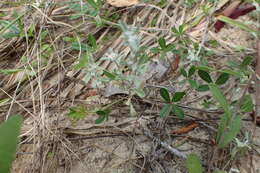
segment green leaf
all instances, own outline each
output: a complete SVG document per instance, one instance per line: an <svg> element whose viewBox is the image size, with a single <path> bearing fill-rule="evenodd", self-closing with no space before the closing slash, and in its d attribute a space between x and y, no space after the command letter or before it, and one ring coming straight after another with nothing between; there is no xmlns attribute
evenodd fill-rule
<svg viewBox="0 0 260 173"><path fill-rule="evenodd" d="M152 47L150 51L152 51L150 52L156 54L160 52L160 49L157 47L153 48Z"/></svg>
<svg viewBox="0 0 260 173"><path fill-rule="evenodd" d="M87 0L87 1L93 8L98 9L98 4L93 0Z"/></svg>
<svg viewBox="0 0 260 173"><path fill-rule="evenodd" d="M196 90L200 92L208 91L209 90L209 86L205 84L206 85L199 85L197 89Z"/></svg>
<svg viewBox="0 0 260 173"><path fill-rule="evenodd" d="M87 109L85 107L81 106L76 106L78 107L73 107L69 108L70 112L67 114L66 115L74 122L76 122L80 120L85 118L87 115Z"/></svg>
<svg viewBox="0 0 260 173"><path fill-rule="evenodd" d="M103 1L104 0L96 0L96 4L100 7L102 5Z"/></svg>
<svg viewBox="0 0 260 173"><path fill-rule="evenodd" d="M170 95L167 89L163 88L160 89L160 94L161 96L166 102L170 102L171 101L170 96Z"/></svg>
<svg viewBox="0 0 260 173"><path fill-rule="evenodd" d="M178 29L180 34L184 34L185 29L184 31L184 29L185 25L183 24L181 25L180 25Z"/></svg>
<svg viewBox="0 0 260 173"><path fill-rule="evenodd" d="M48 30L46 30L40 33L40 40L44 40L48 34L49 33ZM31 35L32 38L34 35L34 31L35 33L34 29L36 28L33 28L33 30L30 35ZM32 27L29 28L36 27L34 26L33 24Z"/></svg>
<svg viewBox="0 0 260 173"><path fill-rule="evenodd" d="M167 46L166 44L166 49L164 49L164 51L169 52L173 50L174 48L175 50L175 45L173 44L168 44Z"/></svg>
<svg viewBox="0 0 260 173"><path fill-rule="evenodd" d="M225 73L229 73L227 74L233 75L239 77L243 77L242 73L234 71L235 70L226 69L222 69L224 70L218 70L218 72Z"/></svg>
<svg viewBox="0 0 260 173"><path fill-rule="evenodd" d="M203 170L200 159L199 158L196 154L189 154L186 161L186 166L188 169L189 173L203 173Z"/></svg>
<svg viewBox="0 0 260 173"><path fill-rule="evenodd" d="M207 82L210 83L212 83L212 80L208 72L203 70L198 70L198 74L201 78L202 79Z"/></svg>
<svg viewBox="0 0 260 173"><path fill-rule="evenodd" d="M178 106L174 104L172 106L172 110L173 112L178 118L183 119L185 115L183 110Z"/></svg>
<svg viewBox="0 0 260 173"><path fill-rule="evenodd" d="M251 56L246 56L243 60L241 64L240 65L241 68L244 68L251 64L251 63L253 59L253 57Z"/></svg>
<svg viewBox="0 0 260 173"><path fill-rule="evenodd" d="M158 41L160 46L163 50L164 49L167 48L165 39L162 37L161 38L160 37Z"/></svg>
<svg viewBox="0 0 260 173"><path fill-rule="evenodd" d="M96 111L96 114L100 116L95 120L95 124L99 124L103 122L108 119L108 116L111 111L112 110L106 109L102 109L104 110L100 110Z"/></svg>
<svg viewBox="0 0 260 173"><path fill-rule="evenodd" d="M75 65L74 66L75 69L78 70L83 68L87 66L89 62L90 56L91 56L88 52L81 57L80 58L77 64Z"/></svg>
<svg viewBox="0 0 260 173"><path fill-rule="evenodd" d="M251 28L245 24L239 21L231 19L231 18L224 16L220 15L222 16L217 17L219 18L217 19L221 21L237 27L239 27L239 28L248 32L259 34L259 32Z"/></svg>
<svg viewBox="0 0 260 173"><path fill-rule="evenodd" d="M228 125L229 119L229 115L228 115L225 113L221 118L219 123L218 130L216 138L216 142L219 143L221 138L224 133L225 129Z"/></svg>
<svg viewBox="0 0 260 173"><path fill-rule="evenodd" d="M76 42L77 40L73 37L63 37L62 40L66 42Z"/></svg>
<svg viewBox="0 0 260 173"><path fill-rule="evenodd" d="M186 92L175 92L173 97L172 98L173 103L174 102L178 102L179 101L184 97L185 93Z"/></svg>
<svg viewBox="0 0 260 173"><path fill-rule="evenodd" d="M99 124L103 122L107 119L107 115L100 115L99 118L98 117L95 121L95 124Z"/></svg>
<svg viewBox="0 0 260 173"><path fill-rule="evenodd" d="M215 71L215 69L208 66L196 66L196 69L206 71Z"/></svg>
<svg viewBox="0 0 260 173"><path fill-rule="evenodd" d="M208 42L211 46L215 48L219 46L220 46L220 45L217 40L209 40Z"/></svg>
<svg viewBox="0 0 260 173"><path fill-rule="evenodd" d="M77 50L85 51L89 51L89 46L86 44L76 42L72 42L71 45L72 49Z"/></svg>
<svg viewBox="0 0 260 173"><path fill-rule="evenodd" d="M161 110L160 113L160 117L165 117L169 116L169 115L172 110L172 104L165 104Z"/></svg>
<svg viewBox="0 0 260 173"><path fill-rule="evenodd" d="M224 171L220 170L216 170L212 173L227 173Z"/></svg>
<svg viewBox="0 0 260 173"><path fill-rule="evenodd" d="M184 77L188 77L188 75L184 68L182 68L181 67L180 72Z"/></svg>
<svg viewBox="0 0 260 173"><path fill-rule="evenodd" d="M16 149L18 140L18 137L20 130L22 122L22 117L19 115L15 115L13 116L12 116L5 122L0 125L0 170L1 173L9 173L11 168L12 162L15 158Z"/></svg>
<svg viewBox="0 0 260 173"><path fill-rule="evenodd" d="M188 77L190 77L195 73L196 69L197 68L193 65L194 66L190 66L192 67L190 68L188 73Z"/></svg>
<svg viewBox="0 0 260 173"><path fill-rule="evenodd" d="M226 113L230 114L230 110L229 105L225 97L221 91L216 84L209 84L209 87L212 94L215 100L220 103L221 107L223 108Z"/></svg>
<svg viewBox="0 0 260 173"><path fill-rule="evenodd" d="M231 122L230 123L229 127L227 127L227 132L223 134L223 137L221 137L220 142L219 144L218 144L220 148L223 148L227 146L236 136L239 132L241 128L241 116L235 116L234 120Z"/></svg>
<svg viewBox="0 0 260 173"><path fill-rule="evenodd" d="M193 89L197 89L199 86L199 84L194 80L189 79L188 81Z"/></svg>
<svg viewBox="0 0 260 173"><path fill-rule="evenodd" d="M105 110L100 110L96 111L96 114L103 116L103 115L107 115L112 111L108 109L103 109Z"/></svg>
<svg viewBox="0 0 260 173"><path fill-rule="evenodd" d="M175 27L174 27L170 30L172 30L172 32L178 35L179 35L179 32L177 28Z"/></svg>
<svg viewBox="0 0 260 173"><path fill-rule="evenodd" d="M104 75L108 77L109 79L114 80L116 77L117 76L112 73L106 70L103 70Z"/></svg>
<svg viewBox="0 0 260 173"><path fill-rule="evenodd" d="M10 101L10 98L3 98L5 99L1 99L0 102L0 106L2 106L6 104Z"/></svg>
<svg viewBox="0 0 260 173"><path fill-rule="evenodd" d="M0 73L9 74L7 75L19 72L25 70L23 69L0 69Z"/></svg>
<svg viewBox="0 0 260 173"><path fill-rule="evenodd" d="M244 98L240 108L241 110L241 112L252 112L254 107L253 101L250 95L246 95Z"/></svg>
<svg viewBox="0 0 260 173"><path fill-rule="evenodd" d="M215 83L215 84L220 85L222 85L226 83L229 78L229 74L227 73L221 73L219 77L217 79Z"/></svg>
<svg viewBox="0 0 260 173"><path fill-rule="evenodd" d="M91 46L94 50L97 48L97 45L95 37L91 34L88 34L88 40Z"/></svg>
<svg viewBox="0 0 260 173"><path fill-rule="evenodd" d="M25 15L25 14L26 13L22 14L12 21L10 22L8 22L8 24L4 26L2 30L0 30L0 36L7 30L11 27Z"/></svg>

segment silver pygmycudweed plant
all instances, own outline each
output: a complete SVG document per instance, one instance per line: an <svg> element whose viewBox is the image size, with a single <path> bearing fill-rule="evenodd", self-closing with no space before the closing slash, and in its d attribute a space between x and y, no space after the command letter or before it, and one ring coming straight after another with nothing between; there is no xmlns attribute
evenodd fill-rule
<svg viewBox="0 0 260 173"><path fill-rule="evenodd" d="M137 30L138 31L136 28L128 26L124 23L121 21L120 20L119 25L123 33L121 34L123 34L123 38L126 44L126 45L130 47L132 52L134 55L135 56L138 52L140 49L140 39L137 34Z"/></svg>
<svg viewBox="0 0 260 173"><path fill-rule="evenodd" d="M130 55L127 51L125 52L117 52L110 48L104 56L97 61L95 61L91 52L89 51L86 52L85 61L84 71L87 73L84 79L85 82L91 82L92 87L97 88L103 88L105 85L113 83L113 85L125 91L130 95L138 94L140 96L144 96L144 92L141 87L142 83L142 75L146 73L149 68L150 61L142 62L142 55L146 55L143 49L140 48L141 39L139 35L138 36L138 31L137 27L129 26L122 22L119 22L120 29L122 30L122 37L124 44L130 48ZM108 70L99 65L104 61L109 61L115 64L114 70ZM130 71L131 73L126 74L125 71Z"/></svg>

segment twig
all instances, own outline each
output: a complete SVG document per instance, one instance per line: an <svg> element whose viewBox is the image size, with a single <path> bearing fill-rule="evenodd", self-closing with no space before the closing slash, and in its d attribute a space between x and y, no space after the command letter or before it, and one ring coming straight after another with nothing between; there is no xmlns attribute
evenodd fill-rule
<svg viewBox="0 0 260 173"><path fill-rule="evenodd" d="M15 154L19 155L17 154L21 155L30 154L34 154L34 152L18 152Z"/></svg>
<svg viewBox="0 0 260 173"><path fill-rule="evenodd" d="M78 137L68 138L67 139L71 141L83 140L92 139L100 138L104 138L111 137L109 138L113 137L126 136L128 135L125 134L112 134L108 135L104 135L90 136L82 136Z"/></svg>
<svg viewBox="0 0 260 173"><path fill-rule="evenodd" d="M260 116L260 108L259 110L260 104L260 38L258 38L257 49L259 50L257 50L258 52L256 61L255 78L255 91L256 89L255 96L255 112L254 123L253 138L255 135L257 121Z"/></svg>
<svg viewBox="0 0 260 173"><path fill-rule="evenodd" d="M182 159L186 159L187 158L186 154L183 153L176 149L172 147L168 144L165 142L164 142L157 138L152 135L149 130L145 129L143 129L144 133L144 135L150 138L155 140L157 142L163 147L169 151L173 154L177 156Z"/></svg>
<svg viewBox="0 0 260 173"><path fill-rule="evenodd" d="M206 110L202 109L189 106L178 104L177 104L178 106L184 109L187 109L195 111L207 113L220 114L224 113L224 111L222 110L216 110L218 109L214 110ZM149 99L141 99L141 101L143 101L147 103L160 105L161 104L166 103L164 102L159 100L151 99L147 100Z"/></svg>
<svg viewBox="0 0 260 173"><path fill-rule="evenodd" d="M255 78L256 90L256 117L259 117L260 116L259 113L260 109L259 111L260 101L260 40L259 38L258 45L258 53L256 65L255 76L256 74Z"/></svg>

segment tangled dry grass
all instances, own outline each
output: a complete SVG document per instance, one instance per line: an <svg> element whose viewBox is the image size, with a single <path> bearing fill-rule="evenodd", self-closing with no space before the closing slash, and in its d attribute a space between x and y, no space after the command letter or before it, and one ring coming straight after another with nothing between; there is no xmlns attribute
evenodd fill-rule
<svg viewBox="0 0 260 173"><path fill-rule="evenodd" d="M69 1L51 0L41 1L43 5L39 6L35 3L31 3L24 1L6 1L0 3L1 20L14 21L22 18L25 33L24 37L0 38L0 69L18 69L16 73L6 74L1 74L0 92L1 106L0 120L3 121L13 114L21 114L24 118L23 128L20 136L21 140L12 172L87 172L91 173L124 172L185 172L183 160L176 157L162 147L154 140L144 135L145 130L165 141L171 146L180 146L179 150L186 154L192 152L196 152L206 161L213 160L212 166L222 168L235 167L245 171L255 169L256 161L259 154L253 155L252 163L246 164L249 159L244 158L246 167L240 168L235 161L223 162L229 152L225 150L218 154L210 152L214 150L211 140L216 128L215 122L210 119L219 115L218 111L212 112L204 111L197 103L209 94L196 95L185 86L178 86L176 81L181 81L181 75L177 72L163 73L169 77L163 80L153 79L146 82L147 87L152 85L171 86L175 89L183 88L192 93L182 103L188 116L187 119L181 121L172 117L166 120L162 120L156 116L161 105L148 100L144 101L137 98L134 105L139 116L134 117L129 116L129 108L124 105L116 105L108 121L100 125L94 125L95 115L89 115L83 120L74 124L66 116L70 107L81 105L90 109L108 103L112 100L126 99L124 95L120 95L114 98L107 98L103 96L101 90L96 90L84 81L84 71L73 68L78 59L82 54L81 50L77 51L69 43L64 41L64 37L73 37L78 39L77 41L83 43L87 41L86 36L91 32L97 41L98 49L94 56L97 61L111 50L118 52L126 59L130 53L130 48L125 45L116 21L119 19L130 25L138 27L142 45L150 48L157 47L159 38L164 37L167 43L174 43L176 39L171 33L171 28L184 24L188 24L187 33L191 40L214 52L214 56L207 57L207 61L217 68L223 65L226 61L234 59L241 59L246 55L256 55L256 40L248 33L237 28L224 28L220 33L216 34L212 27L214 16L204 16L201 7L209 2L202 0L192 8L183 6L185 0L171 1L160 7L148 2L125 8L117 8L104 4L100 13L105 14L109 17L117 16L115 20L102 20L106 24L98 27L95 19L88 15L75 19L69 18L76 13L70 7ZM199 127L187 135L170 135L170 132L201 118L208 118L208 122L198 121ZM236 82L232 80L225 91L229 98L233 97L230 91L235 87L240 88L245 86L237 86ZM99 65L110 70L115 68L115 64L103 60ZM220 44L217 48L205 43L209 40L217 40ZM222 0L223 4L216 4L215 11L219 10L225 4ZM177 59L173 54L168 61L173 62ZM183 67L187 66L187 62L180 62ZM28 34L33 27L33 35ZM19 16L12 15L15 10ZM156 97L156 90L154 90L152 95ZM236 97L241 97L241 94L235 93ZM73 3L84 3L82 0ZM152 57L155 61L160 57ZM242 46L244 51L238 51ZM243 17L247 20L252 18ZM169 79L174 79L172 83Z"/></svg>

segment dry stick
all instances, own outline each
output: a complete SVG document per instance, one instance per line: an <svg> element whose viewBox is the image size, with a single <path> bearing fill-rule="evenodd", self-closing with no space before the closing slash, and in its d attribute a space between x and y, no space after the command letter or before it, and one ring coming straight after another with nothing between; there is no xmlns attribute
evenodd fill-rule
<svg viewBox="0 0 260 173"><path fill-rule="evenodd" d="M14 103L16 103L24 110L29 114L35 119L36 119L36 115L35 115L32 113L20 103L10 95L3 89L0 87L0 91L1 91L14 101Z"/></svg>
<svg viewBox="0 0 260 173"><path fill-rule="evenodd" d="M256 68L256 80L255 78L256 82L256 92L257 90L256 95L257 98L256 99L257 104L256 104L258 107L258 109L260 105L259 101L260 103L260 38L258 41L258 54ZM259 113L258 111L256 115L259 116L260 116Z"/></svg>
<svg viewBox="0 0 260 173"><path fill-rule="evenodd" d="M165 142L164 142L157 138L153 136L149 130L145 127L144 129L143 127L143 131L144 135L156 141L157 142L163 147L169 151L174 155L175 155L184 160L188 159L187 158L187 155L186 154L179 151L178 149L174 148ZM204 162L202 162L202 165L205 167L207 167L207 164ZM215 169L213 166L212 168L210 168L211 171Z"/></svg>
<svg viewBox="0 0 260 173"><path fill-rule="evenodd" d="M258 51L256 63L255 78L255 85L256 89L255 98L255 113L254 124L253 137L255 137L256 127L257 120L260 116L260 108L259 110L260 104L260 37L258 40L257 47Z"/></svg>
<svg viewBox="0 0 260 173"><path fill-rule="evenodd" d="M177 156L182 159L186 159L187 158L186 154L183 153L176 149L172 147L168 144L165 142L164 142L157 138L152 135L148 129L143 129L144 133L144 135L150 138L155 140L157 142L163 147L169 151L173 154Z"/></svg>
<svg viewBox="0 0 260 173"><path fill-rule="evenodd" d="M254 123L254 127L252 135L252 139L254 139L256 133L256 129L257 123L258 118L260 118L260 35L257 35L257 45L256 47L257 51L256 64L254 77L255 83L255 91L256 89L255 96L255 112ZM259 24L260 18L260 14L257 15L258 19L257 18ZM258 31L260 28L260 26L258 26Z"/></svg>

